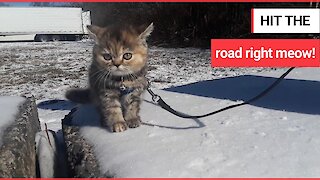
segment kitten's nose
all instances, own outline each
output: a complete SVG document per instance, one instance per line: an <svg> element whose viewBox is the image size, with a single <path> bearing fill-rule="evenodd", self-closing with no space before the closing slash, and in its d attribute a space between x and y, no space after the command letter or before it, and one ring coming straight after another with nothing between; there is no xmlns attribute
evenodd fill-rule
<svg viewBox="0 0 320 180"><path fill-rule="evenodd" d="M120 60L115 60L114 62L113 60L113 65L117 67L118 68L122 63L122 61Z"/></svg>

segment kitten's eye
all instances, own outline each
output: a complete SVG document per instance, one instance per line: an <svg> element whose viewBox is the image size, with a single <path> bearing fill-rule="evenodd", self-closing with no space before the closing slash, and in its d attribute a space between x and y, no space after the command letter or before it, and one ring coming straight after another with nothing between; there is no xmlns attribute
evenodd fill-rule
<svg viewBox="0 0 320 180"><path fill-rule="evenodd" d="M123 53L123 58L126 60L130 60L132 57L132 53L125 53L124 55Z"/></svg>
<svg viewBox="0 0 320 180"><path fill-rule="evenodd" d="M108 61L112 59L112 58L111 54L107 53L103 53L105 54L102 54L103 58Z"/></svg>

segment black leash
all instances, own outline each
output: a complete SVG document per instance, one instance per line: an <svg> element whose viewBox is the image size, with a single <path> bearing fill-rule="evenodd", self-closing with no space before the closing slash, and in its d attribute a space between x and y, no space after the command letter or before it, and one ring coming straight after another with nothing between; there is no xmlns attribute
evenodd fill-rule
<svg viewBox="0 0 320 180"><path fill-rule="evenodd" d="M241 103L228 106L212 112L206 114L200 115L193 115L195 116L185 114L177 111L172 108L158 95L153 92L150 88L150 85L147 89L147 90L152 97L153 102L157 103L159 106L171 113L179 117L184 118L194 119L197 118L201 118L213 115L221 112L230 109L244 105L249 104L259 99L264 96L280 83L295 67L292 67L290 68L272 84L266 89L262 92L256 96L246 101Z"/></svg>

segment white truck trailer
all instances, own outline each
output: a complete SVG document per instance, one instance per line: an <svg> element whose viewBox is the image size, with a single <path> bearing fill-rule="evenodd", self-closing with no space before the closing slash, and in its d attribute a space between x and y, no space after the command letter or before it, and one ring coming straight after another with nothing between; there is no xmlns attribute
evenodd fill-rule
<svg viewBox="0 0 320 180"><path fill-rule="evenodd" d="M0 7L0 41L43 41L41 42L49 41L72 40L76 40L87 34L86 26L91 24L90 11L83 12L81 8L52 7Z"/></svg>

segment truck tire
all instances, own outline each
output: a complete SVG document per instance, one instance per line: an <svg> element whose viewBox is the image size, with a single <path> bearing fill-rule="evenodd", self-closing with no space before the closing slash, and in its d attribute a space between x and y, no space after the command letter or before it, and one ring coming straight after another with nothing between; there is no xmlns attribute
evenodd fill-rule
<svg viewBox="0 0 320 180"><path fill-rule="evenodd" d="M61 41L61 37L58 35L53 35L51 39L52 39L53 42L56 42Z"/></svg>
<svg viewBox="0 0 320 180"><path fill-rule="evenodd" d="M35 41L42 42L48 42L49 41L49 37L46 35L37 35L35 39L37 40Z"/></svg>
<svg viewBox="0 0 320 180"><path fill-rule="evenodd" d="M77 35L76 37L75 35L75 41L81 41L82 40L82 36L81 35Z"/></svg>

